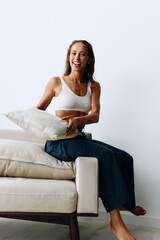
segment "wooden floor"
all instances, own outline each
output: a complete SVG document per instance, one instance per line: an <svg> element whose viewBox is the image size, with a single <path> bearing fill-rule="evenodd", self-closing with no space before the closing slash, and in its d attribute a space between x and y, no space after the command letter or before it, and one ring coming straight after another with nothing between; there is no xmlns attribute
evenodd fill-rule
<svg viewBox="0 0 160 240"><path fill-rule="evenodd" d="M29 222L31 221L13 220L0 218L0 240L70 240L68 226L65 226L45 223ZM106 223L101 221L97 218L79 218L79 228L80 232L81 240L116 240L110 231L109 227ZM148 228L129 225L128 227L137 240L160 240L160 229Z"/></svg>

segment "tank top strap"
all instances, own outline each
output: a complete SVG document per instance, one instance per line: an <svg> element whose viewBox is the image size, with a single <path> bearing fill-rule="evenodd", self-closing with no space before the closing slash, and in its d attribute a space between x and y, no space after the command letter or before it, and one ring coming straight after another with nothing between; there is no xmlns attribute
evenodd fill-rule
<svg viewBox="0 0 160 240"><path fill-rule="evenodd" d="M63 77L60 77L60 79L62 86L64 86L68 88L69 88L69 87L65 81Z"/></svg>
<svg viewBox="0 0 160 240"><path fill-rule="evenodd" d="M91 94L91 82L90 81L88 82L87 93Z"/></svg>

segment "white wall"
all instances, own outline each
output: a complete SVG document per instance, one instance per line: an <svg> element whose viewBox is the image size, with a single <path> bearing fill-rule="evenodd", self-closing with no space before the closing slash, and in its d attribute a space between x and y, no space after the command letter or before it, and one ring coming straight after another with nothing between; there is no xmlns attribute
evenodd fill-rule
<svg viewBox="0 0 160 240"><path fill-rule="evenodd" d="M73 0L25 0L0 0L0 113L35 106L43 93L44 87L51 76L63 74L66 52L69 44L75 39L86 39L92 43L95 51L96 59L96 79L102 84L101 111L101 118L99 124L94 124L85 130L93 132L93 137L107 142L131 153L135 160L135 177L137 201L147 209L148 215L142 219L143 223L151 218L160 222L159 200L160 196L160 177L159 173L160 165L159 143L160 135L160 114L159 110L160 96L159 92L160 86L160 46L160 2L156 0L102 0L98 1L88 0L77 1ZM15 128L16 126L0 115L0 128Z"/></svg>

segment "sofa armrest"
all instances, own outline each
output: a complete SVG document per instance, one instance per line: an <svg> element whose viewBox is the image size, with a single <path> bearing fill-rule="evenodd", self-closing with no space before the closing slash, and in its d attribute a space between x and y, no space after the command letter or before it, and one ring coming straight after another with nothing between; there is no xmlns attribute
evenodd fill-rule
<svg viewBox="0 0 160 240"><path fill-rule="evenodd" d="M92 157L78 157L76 160L76 186L78 194L78 198L77 213L93 213L97 214L98 212L98 205L99 201L98 192L98 161L96 158Z"/></svg>

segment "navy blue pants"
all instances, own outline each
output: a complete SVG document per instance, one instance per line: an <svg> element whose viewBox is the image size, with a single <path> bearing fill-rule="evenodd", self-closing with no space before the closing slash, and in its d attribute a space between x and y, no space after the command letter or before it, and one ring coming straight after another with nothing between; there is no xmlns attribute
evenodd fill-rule
<svg viewBox="0 0 160 240"><path fill-rule="evenodd" d="M88 139L84 136L78 136L74 138L54 141L50 140L46 141L45 147L45 151L52 156L62 161L74 161L77 157L81 156L90 157L94 157L98 159L99 167L99 195L105 208L107 212L109 212L118 207L124 207L131 211L135 209L135 200L134 179L133 162L133 158L129 154L124 151L99 141Z"/></svg>

